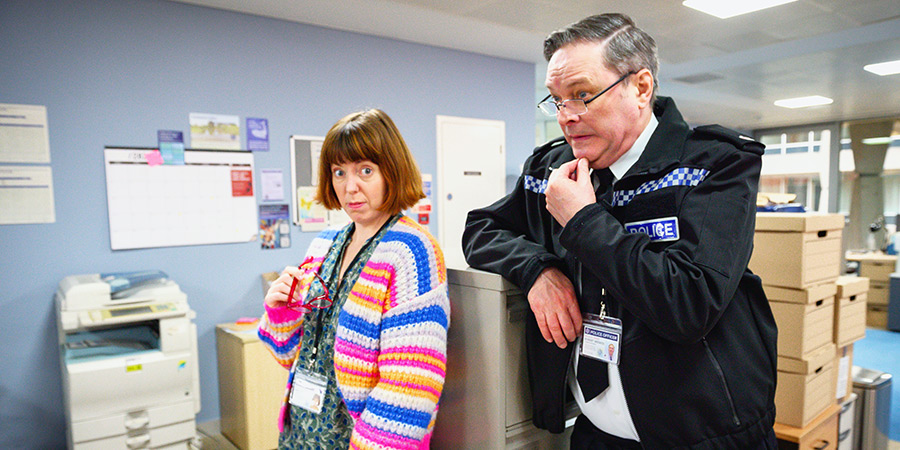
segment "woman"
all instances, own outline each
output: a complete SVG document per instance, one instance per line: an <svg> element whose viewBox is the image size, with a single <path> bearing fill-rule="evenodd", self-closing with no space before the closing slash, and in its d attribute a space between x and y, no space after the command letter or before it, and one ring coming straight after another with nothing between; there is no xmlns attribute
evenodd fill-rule
<svg viewBox="0 0 900 450"><path fill-rule="evenodd" d="M280 364L291 370L280 424L279 448L428 448L445 376L447 331L450 313L444 257L434 238L426 230L400 212L423 198L421 178L404 140L388 115L376 109L346 115L328 131L321 150L316 200L329 209L342 208L353 220L348 226L323 231L313 240L300 267L287 267L267 292L258 334Z"/></svg>

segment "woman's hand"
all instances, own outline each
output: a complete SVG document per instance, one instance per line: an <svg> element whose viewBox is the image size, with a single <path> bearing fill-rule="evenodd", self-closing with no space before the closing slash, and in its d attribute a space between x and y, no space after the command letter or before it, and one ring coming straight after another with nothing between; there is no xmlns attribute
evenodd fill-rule
<svg viewBox="0 0 900 450"><path fill-rule="evenodd" d="M295 278L302 275L300 270L295 266L288 266L283 271L279 277L273 282L264 299L265 304L270 308L280 308L285 307L292 302L288 297L290 293L292 284ZM293 303L301 300L298 298L299 292L295 291Z"/></svg>

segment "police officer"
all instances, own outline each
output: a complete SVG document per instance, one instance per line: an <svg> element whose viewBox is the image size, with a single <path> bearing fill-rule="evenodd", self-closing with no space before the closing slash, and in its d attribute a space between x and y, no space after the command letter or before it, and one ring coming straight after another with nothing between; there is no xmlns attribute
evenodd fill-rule
<svg viewBox="0 0 900 450"><path fill-rule="evenodd" d="M544 41L549 95L538 105L546 114L555 115L565 136L537 148L527 160L514 192L492 205L469 213L463 243L467 261L473 267L499 273L526 291L531 311L526 334L535 426L562 433L568 390L581 408L571 439L571 448L774 448L774 396L776 380L776 326L759 278L748 270L755 219L755 205L763 145L749 138L719 126L688 127L671 99L656 96L657 55L655 41L623 14L604 14L586 18L553 33Z"/></svg>

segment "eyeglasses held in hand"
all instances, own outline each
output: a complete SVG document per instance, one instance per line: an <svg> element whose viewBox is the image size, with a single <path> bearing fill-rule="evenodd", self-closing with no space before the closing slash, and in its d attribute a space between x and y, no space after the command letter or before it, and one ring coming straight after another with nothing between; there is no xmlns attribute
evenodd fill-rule
<svg viewBox="0 0 900 450"><path fill-rule="evenodd" d="M303 301L294 301L294 295L295 291L300 281L298 277L294 277L288 297L288 308L300 311L306 311L314 309L322 309L330 307L333 302L326 284L316 270L307 269L303 268L313 261L311 256L298 266L301 271L308 272L313 275L306 287L306 292L302 297L306 299ZM321 284L323 293L310 298L309 295L313 290L313 283L317 281Z"/></svg>
<svg viewBox="0 0 900 450"><path fill-rule="evenodd" d="M543 113L549 116L556 116L564 107L569 114L577 115L581 115L587 112L587 105L617 85L629 76L638 72L630 71L622 76L616 81L591 98L586 100L582 99L571 99L559 102L550 99L552 94L548 94L537 106Z"/></svg>

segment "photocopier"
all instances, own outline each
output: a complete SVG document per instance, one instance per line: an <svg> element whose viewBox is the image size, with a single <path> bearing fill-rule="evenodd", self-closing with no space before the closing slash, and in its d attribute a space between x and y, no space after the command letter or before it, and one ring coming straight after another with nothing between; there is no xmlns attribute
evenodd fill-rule
<svg viewBox="0 0 900 450"><path fill-rule="evenodd" d="M63 388L65 397L68 448L75 449L189 448L196 434L196 415L200 409L200 401L195 312L189 308L186 295L165 273L158 271L143 271L69 276L61 280L55 296Z"/></svg>

